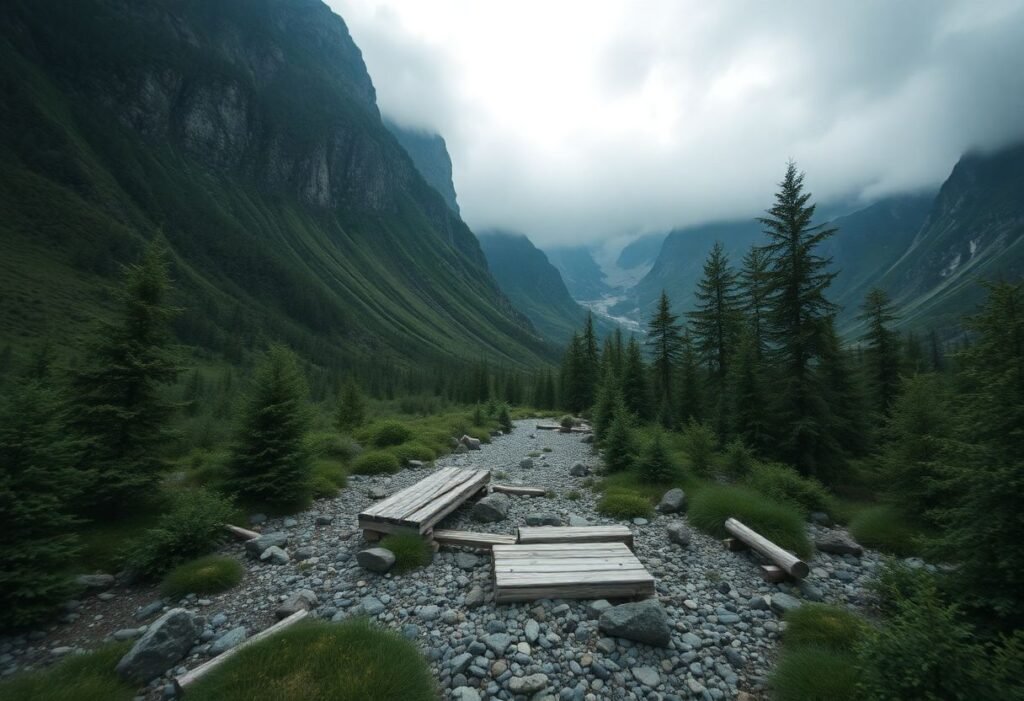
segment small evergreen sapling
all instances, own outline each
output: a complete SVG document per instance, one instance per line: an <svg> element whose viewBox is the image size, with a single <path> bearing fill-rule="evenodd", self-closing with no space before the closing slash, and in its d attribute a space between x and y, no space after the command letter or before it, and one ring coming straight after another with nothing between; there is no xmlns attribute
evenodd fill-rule
<svg viewBox="0 0 1024 701"><path fill-rule="evenodd" d="M646 445L637 462L640 474L645 483L662 484L671 482L677 475L677 471L665 447L661 431L656 431L650 442Z"/></svg>
<svg viewBox="0 0 1024 701"><path fill-rule="evenodd" d="M630 416L623 404L619 402L607 434L604 445L604 461L609 472L622 472L630 469L634 465L635 447L632 432Z"/></svg>
<svg viewBox="0 0 1024 701"><path fill-rule="evenodd" d="M343 432L349 432L364 424L366 417L365 401L357 384L353 378L349 375L342 388L335 416L335 423L338 429Z"/></svg>

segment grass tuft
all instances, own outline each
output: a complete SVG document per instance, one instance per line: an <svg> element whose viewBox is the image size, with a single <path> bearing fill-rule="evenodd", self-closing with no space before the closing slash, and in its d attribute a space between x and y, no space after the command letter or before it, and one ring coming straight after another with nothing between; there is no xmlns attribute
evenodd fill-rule
<svg viewBox="0 0 1024 701"><path fill-rule="evenodd" d="M431 564L433 557L433 552L422 536L415 534L397 534L388 536L381 540L380 546L394 553L396 560L393 571L401 573Z"/></svg>
<svg viewBox="0 0 1024 701"><path fill-rule="evenodd" d="M379 423L371 428L372 441L373 445L380 448L399 445L413 439L413 432L405 423L394 420L387 420Z"/></svg>
<svg viewBox="0 0 1024 701"><path fill-rule="evenodd" d="M211 555L180 565L167 574L161 585L161 593L166 597L173 600L179 599L190 593L199 595L219 593L235 586L243 579L244 567L232 557Z"/></svg>
<svg viewBox="0 0 1024 701"><path fill-rule="evenodd" d="M314 498L325 498L335 496L339 490L347 486L347 474L343 465L335 460L327 459L318 459L313 462L313 468L311 482Z"/></svg>
<svg viewBox="0 0 1024 701"><path fill-rule="evenodd" d="M787 625L783 637L786 646L803 646L807 645L839 651L851 651L863 638L866 631L866 624L861 617L846 608L814 603L809 603L786 614L785 619Z"/></svg>
<svg viewBox="0 0 1024 701"><path fill-rule="evenodd" d="M853 701L860 698L857 694L858 671L855 665L855 659L851 654L824 648L808 646L784 652L771 677L770 683L774 693L772 698L776 701Z"/></svg>
<svg viewBox="0 0 1024 701"><path fill-rule="evenodd" d="M364 620L359 619L337 624L318 622L301 623L268 639L245 648L189 690L188 701L250 701L263 699L277 701L308 701L312 699L329 699L369 701L399 699L406 701L434 701L438 694L435 681L426 662L414 644L396 633L376 627Z"/></svg>
<svg viewBox="0 0 1024 701"><path fill-rule="evenodd" d="M749 486L776 501L793 505L805 515L817 510L832 514L836 513L836 503L834 498L821 483L814 479L803 477L793 468L775 463L755 465L747 478Z"/></svg>
<svg viewBox="0 0 1024 701"><path fill-rule="evenodd" d="M435 451L429 447L417 441L411 441L389 448L388 452L392 453L403 466L411 460L417 460L425 462L433 461L436 457Z"/></svg>
<svg viewBox="0 0 1024 701"><path fill-rule="evenodd" d="M878 505L861 510L850 520L849 529L853 536L861 545L899 556L908 556L916 553L915 539L917 534L896 508L890 505Z"/></svg>
<svg viewBox="0 0 1024 701"><path fill-rule="evenodd" d="M717 537L727 536L724 526L726 520L731 517L735 518L785 549L792 550L803 558L811 554L811 546L806 534L802 517L798 510L792 506L778 503L748 488L735 486L708 485L691 496L688 517L689 522L697 528Z"/></svg>
<svg viewBox="0 0 1024 701"><path fill-rule="evenodd" d="M393 453L386 451L367 451L362 454L354 461L352 470L355 474L368 475L374 475L388 473L394 473L400 471L400 464L398 459Z"/></svg>
<svg viewBox="0 0 1024 701"><path fill-rule="evenodd" d="M626 491L613 490L605 493L598 503L597 510L603 515L614 518L629 519L639 517L650 518L653 514L653 507L649 500L642 495Z"/></svg>
<svg viewBox="0 0 1024 701"><path fill-rule="evenodd" d="M12 701L129 701L135 697L137 687L123 683L114 671L117 663L130 647L131 643L116 643L85 654L75 655L50 668L21 674L0 683L0 698Z"/></svg>

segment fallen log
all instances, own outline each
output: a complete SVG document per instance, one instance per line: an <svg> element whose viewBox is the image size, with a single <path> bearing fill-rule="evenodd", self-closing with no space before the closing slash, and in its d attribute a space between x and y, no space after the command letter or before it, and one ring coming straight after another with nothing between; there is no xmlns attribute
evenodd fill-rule
<svg viewBox="0 0 1024 701"><path fill-rule="evenodd" d="M725 523L725 529L733 536L772 562L794 578L802 579L808 575L809 571L808 565L795 556L735 519L730 517Z"/></svg>
<svg viewBox="0 0 1024 701"><path fill-rule="evenodd" d="M544 496L547 491L543 488L495 484L489 486L490 491L522 496L532 496L537 497Z"/></svg>
<svg viewBox="0 0 1024 701"><path fill-rule="evenodd" d="M245 640L237 646L226 651L179 677L174 680L175 686L180 694L184 693L186 688L232 657L241 650L248 646L266 638L298 622L308 615L308 610L300 609L286 618L265 629L259 633Z"/></svg>
<svg viewBox="0 0 1024 701"><path fill-rule="evenodd" d="M258 537L262 534L253 531L232 525L228 524L224 527L234 535L241 540L250 540Z"/></svg>

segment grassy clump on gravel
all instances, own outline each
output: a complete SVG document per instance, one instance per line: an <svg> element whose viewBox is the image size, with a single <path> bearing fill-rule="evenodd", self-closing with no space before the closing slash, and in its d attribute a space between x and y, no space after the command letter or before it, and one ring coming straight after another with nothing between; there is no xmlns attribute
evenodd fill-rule
<svg viewBox="0 0 1024 701"><path fill-rule="evenodd" d="M626 491L613 490L605 493L598 503L597 510L600 514L613 518L628 519L639 517L650 518L654 512L651 502L644 495Z"/></svg>
<svg viewBox="0 0 1024 701"><path fill-rule="evenodd" d="M244 568L237 560L226 556L206 556L178 566L166 576L161 585L161 593L166 597L173 600L181 598L188 594L202 595L223 592L237 585L244 575Z"/></svg>
<svg viewBox="0 0 1024 701"><path fill-rule="evenodd" d="M858 512L849 522L849 529L854 538L863 546L879 550L889 554L904 556L915 554L917 533L894 506L884 504L866 508Z"/></svg>
<svg viewBox="0 0 1024 701"><path fill-rule="evenodd" d="M136 696L136 686L124 683L114 671L118 662L130 647L130 643L116 643L89 653L71 656L55 666L44 669L20 674L0 683L0 699L15 701L129 701Z"/></svg>
<svg viewBox="0 0 1024 701"><path fill-rule="evenodd" d="M386 451L367 451L360 455L354 462L352 468L352 472L356 474L367 475L389 474L398 472L401 466L398 459L393 453Z"/></svg>
<svg viewBox="0 0 1024 701"><path fill-rule="evenodd" d="M806 534L804 522L800 512L793 506L776 502L749 488L734 486L706 485L691 497L688 513L688 521L698 529L717 537L727 537L724 525L729 517L735 518L783 548L794 551L803 558L811 554L811 546Z"/></svg>
<svg viewBox="0 0 1024 701"><path fill-rule="evenodd" d="M386 537L380 541L380 546L392 552L396 559L393 571L402 572L422 567L430 563L433 558L433 552L422 536L415 534L395 534Z"/></svg>
<svg viewBox="0 0 1024 701"><path fill-rule="evenodd" d="M775 701L853 701L862 697L857 694L858 671L853 657L848 653L815 646L801 646L783 653L771 677L770 683Z"/></svg>
<svg viewBox="0 0 1024 701"><path fill-rule="evenodd" d="M863 618L846 608L816 603L809 603L785 614L786 628L782 638L787 646L812 645L837 650L852 650L864 636L866 629L866 624Z"/></svg>

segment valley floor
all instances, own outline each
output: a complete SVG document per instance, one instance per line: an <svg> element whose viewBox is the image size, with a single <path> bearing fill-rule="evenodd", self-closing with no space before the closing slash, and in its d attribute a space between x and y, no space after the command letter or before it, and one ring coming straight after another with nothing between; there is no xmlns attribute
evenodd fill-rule
<svg viewBox="0 0 1024 701"><path fill-rule="evenodd" d="M238 626L246 627L250 635L270 625L279 602L298 589L311 589L319 599L316 616L338 620L363 613L415 640L426 654L445 699L515 699L508 682L514 677L542 674L547 686L532 699L711 699L758 698L763 694L783 625L769 600L783 591L798 598L859 606L865 601L867 581L883 561L879 554L867 551L862 558L817 553L809 563L813 572L801 588L764 583L749 555L729 552L715 539L694 531L688 548L669 543L665 526L685 515L660 516L632 524L638 557L657 578L657 594L674 627L671 646L664 649L603 637L586 601L545 601L494 606L488 555L443 548L429 567L399 575L374 575L357 566L355 554L365 546L355 524L356 514L374 501L369 492L391 493L423 478L424 468L385 477L353 477L338 497L317 501L312 509L289 518L271 519L260 526L263 532L286 531L292 562L279 566L247 559L241 543L228 543L221 551L245 563L244 582L227 592L204 599L190 597L181 604L207 618L204 640L175 672L196 666L208 656L209 641ZM548 488L548 498L512 497L508 519L492 525L472 522L467 505L447 518L440 527L511 533L532 513L553 513L565 521L576 515L596 524L614 522L596 515L596 495L568 472L576 461L597 467L600 459L574 434L534 430L535 421L517 421L516 430L477 451L438 459L437 466L483 467L506 474L495 481ZM5 672L35 666L77 649L92 649L116 632L139 628L136 609L157 599L156 589L127 587L82 600L77 620L34 635L0 640L0 666ZM507 634L518 651L499 658L484 642L495 634ZM145 696L161 699L168 679L155 680ZM540 451L531 468L520 468L521 459ZM811 538L826 530L809 524ZM312 556L298 562L299 548Z"/></svg>

